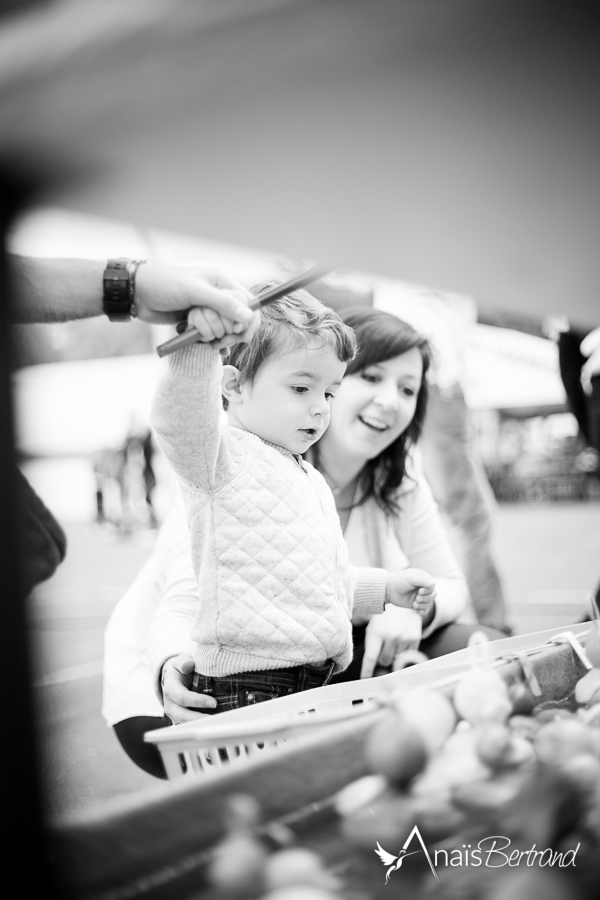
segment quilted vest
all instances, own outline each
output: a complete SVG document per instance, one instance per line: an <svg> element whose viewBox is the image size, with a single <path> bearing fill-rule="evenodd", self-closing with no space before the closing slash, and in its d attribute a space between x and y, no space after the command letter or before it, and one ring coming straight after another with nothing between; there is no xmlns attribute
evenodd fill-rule
<svg viewBox="0 0 600 900"><path fill-rule="evenodd" d="M192 633L197 648L195 659L197 671L205 675L218 676L335 660L336 670L347 668L352 654L350 618L352 606L351 568L332 494L322 476L312 466L285 449L271 445L249 432L223 424L216 402L220 403L220 380L214 370L221 367L206 347L178 353L154 401L153 418L159 441L180 478L190 526L193 562L198 584L198 609Z"/></svg>

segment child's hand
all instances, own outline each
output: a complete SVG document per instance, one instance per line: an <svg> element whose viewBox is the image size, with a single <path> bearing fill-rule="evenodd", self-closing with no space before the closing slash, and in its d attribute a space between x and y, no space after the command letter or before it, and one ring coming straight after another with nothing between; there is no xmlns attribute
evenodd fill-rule
<svg viewBox="0 0 600 900"><path fill-rule="evenodd" d="M422 618L425 622L430 619L436 597L436 587L434 579L425 571L414 568L408 568L400 571L388 573L388 578L386 586L386 601L398 606L414 609Z"/></svg>
<svg viewBox="0 0 600 900"><path fill-rule="evenodd" d="M238 343L248 342L257 330L260 320L260 314L255 311L249 323L244 323L230 319L208 307L198 307L191 310L188 317L188 326L193 326L199 331L201 342L214 342L214 346L219 349Z"/></svg>

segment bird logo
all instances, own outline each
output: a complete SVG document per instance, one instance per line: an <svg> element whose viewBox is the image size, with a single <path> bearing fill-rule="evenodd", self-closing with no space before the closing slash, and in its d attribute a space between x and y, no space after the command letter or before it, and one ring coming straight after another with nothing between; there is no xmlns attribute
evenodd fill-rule
<svg viewBox="0 0 600 900"><path fill-rule="evenodd" d="M388 883L391 873L395 870L400 869L403 861L406 856L413 855L420 851L414 851L408 852L404 849L401 849L398 856L396 856L384 850L377 841L377 848L375 852L379 857L384 865L389 867L386 876L386 884Z"/></svg>
<svg viewBox="0 0 600 900"><path fill-rule="evenodd" d="M400 869L404 860L407 856L417 854L419 850L408 852L408 848L412 840L416 837L426 858L435 879L439 881L437 873L425 844L417 826L415 825L409 835L398 855L391 854L381 847L377 841L377 847L374 852L378 855L383 864L388 867L386 875L386 883L387 885L392 872Z"/></svg>

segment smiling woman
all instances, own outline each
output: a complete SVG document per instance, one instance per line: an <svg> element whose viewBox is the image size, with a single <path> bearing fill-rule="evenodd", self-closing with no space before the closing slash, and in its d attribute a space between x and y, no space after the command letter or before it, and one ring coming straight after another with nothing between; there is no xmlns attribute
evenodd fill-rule
<svg viewBox="0 0 600 900"><path fill-rule="evenodd" d="M359 341L359 352L347 369L346 376L336 398L336 411L328 431L318 446L315 457L316 465L328 474L333 488L340 488L354 481L362 494L358 502L364 502L372 493L382 509L391 513L397 510L393 493L399 488L406 473L407 452L416 444L422 430L427 402L427 376L431 353L427 340L406 323L391 314L358 307L342 314L343 320L354 329Z"/></svg>
<svg viewBox="0 0 600 900"><path fill-rule="evenodd" d="M411 566L428 573L435 585L434 605L428 614L420 621L413 611L387 606L385 612L367 621L354 617L354 654L351 666L333 680L347 680L372 675L377 664L389 668L399 652L418 647L431 657L465 646L473 626L454 624L463 612L467 594L463 576L452 553L429 488L420 471L419 458L415 451L425 418L427 403L427 375L432 357L428 341L411 326L394 315L378 310L359 307L340 313L343 320L355 330L360 350L350 366L334 401L330 427L321 440L312 448L310 458L332 487L351 560L357 566L379 567L395 574ZM492 638L502 636L490 629L487 635Z"/></svg>

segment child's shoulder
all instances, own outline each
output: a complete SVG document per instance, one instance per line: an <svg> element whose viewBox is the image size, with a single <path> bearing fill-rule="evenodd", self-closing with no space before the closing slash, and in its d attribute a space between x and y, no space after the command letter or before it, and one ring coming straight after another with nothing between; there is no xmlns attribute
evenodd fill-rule
<svg viewBox="0 0 600 900"><path fill-rule="evenodd" d="M303 456L301 464L311 479L320 489L320 490L333 497L331 490L326 480L320 471L308 460Z"/></svg>

